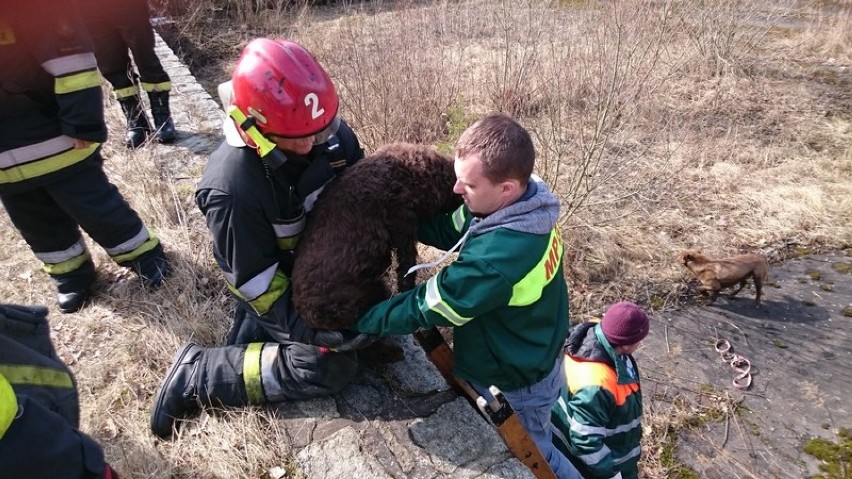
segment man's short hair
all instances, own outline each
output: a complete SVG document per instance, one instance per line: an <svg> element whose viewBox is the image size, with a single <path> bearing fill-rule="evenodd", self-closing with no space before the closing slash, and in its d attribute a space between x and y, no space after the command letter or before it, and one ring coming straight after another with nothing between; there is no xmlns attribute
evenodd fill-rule
<svg viewBox="0 0 852 479"><path fill-rule="evenodd" d="M497 183L512 179L517 179L525 186L533 171L535 159L535 150L529 133L513 118L503 113L493 113L477 121L463 132L456 145L455 152L456 157L461 157L477 153L481 158L484 176L492 182Z"/></svg>

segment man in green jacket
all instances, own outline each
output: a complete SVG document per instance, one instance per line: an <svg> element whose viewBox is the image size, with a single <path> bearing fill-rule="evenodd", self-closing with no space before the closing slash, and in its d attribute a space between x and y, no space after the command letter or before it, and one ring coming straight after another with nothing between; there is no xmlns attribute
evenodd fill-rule
<svg viewBox="0 0 852 479"><path fill-rule="evenodd" d="M361 332L383 336L411 333L421 327L454 326L455 375L467 381L487 399L492 399L487 387L494 385L502 391L558 477L580 478L573 466L551 443L550 411L564 385L561 372L562 350L569 323L568 295L562 267L563 245L558 229L559 201L539 178L532 176L535 152L529 133L512 118L503 114L492 114L477 121L463 133L456 146L455 172L458 178L453 191L463 197L464 205L451 214L438 216L420 227L420 242L446 250L460 249L457 260L440 271L426 282L376 305L357 321L356 328Z"/></svg>
<svg viewBox="0 0 852 479"><path fill-rule="evenodd" d="M643 310L631 302L623 301L610 306L599 323L591 321L573 327L566 345L565 375L567 380L567 387L553 410L554 441L558 448L574 461L586 479L639 479L638 462L641 455L640 441L642 434L642 398L637 364L632 355L649 332L649 318Z"/></svg>

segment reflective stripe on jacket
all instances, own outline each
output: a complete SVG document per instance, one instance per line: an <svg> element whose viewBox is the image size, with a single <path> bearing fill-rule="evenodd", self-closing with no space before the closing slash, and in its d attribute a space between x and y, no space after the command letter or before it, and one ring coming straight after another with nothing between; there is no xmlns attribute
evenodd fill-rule
<svg viewBox="0 0 852 479"><path fill-rule="evenodd" d="M50 4L51 14L35 10L33 4L3 2L0 13L0 106L0 185L23 182L62 170L89 157L106 138L100 79L91 44L71 3ZM93 142L84 148L74 149L74 139Z"/></svg>
<svg viewBox="0 0 852 479"><path fill-rule="evenodd" d="M0 375L0 439L2 439L18 412L18 403L13 389L1 372Z"/></svg>

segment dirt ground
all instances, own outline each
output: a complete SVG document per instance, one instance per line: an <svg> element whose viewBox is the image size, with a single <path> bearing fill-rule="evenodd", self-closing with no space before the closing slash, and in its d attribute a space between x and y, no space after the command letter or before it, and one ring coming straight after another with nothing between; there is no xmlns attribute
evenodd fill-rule
<svg viewBox="0 0 852 479"><path fill-rule="evenodd" d="M770 286L764 290L762 306L754 306L754 289L742 291L734 300L722 295L713 305L697 306L657 316L652 324L652 332L637 357L644 376L647 411L664 412L678 402L693 401L697 404L734 398L738 404L721 417L701 419L678 439L676 458L705 478L803 478L817 473L817 461L803 451L803 445L817 436L836 443L838 429L852 425L852 410L846 397L852 377L852 312L852 283L850 250L832 253L807 255L775 265L770 272ZM743 392L733 386L732 381L736 374L715 349L716 340L728 339L734 352L751 360L753 384Z"/></svg>

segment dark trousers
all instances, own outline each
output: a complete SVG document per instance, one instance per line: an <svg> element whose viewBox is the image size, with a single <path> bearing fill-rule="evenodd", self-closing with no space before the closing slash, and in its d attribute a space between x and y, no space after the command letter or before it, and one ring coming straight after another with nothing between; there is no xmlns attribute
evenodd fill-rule
<svg viewBox="0 0 852 479"><path fill-rule="evenodd" d="M354 351L343 353L335 352L328 349L292 341L286 330L292 329L296 323L303 321L294 310L289 290L280 301L278 311L280 324L268 317L257 315L243 304L238 303L233 327L227 338L227 346L220 351L244 351L247 344L260 342L269 344L278 343L277 355L273 361L262 361L260 369L264 379L264 402L273 403L288 400L299 400L325 396L338 392L351 382L357 374L359 367L358 353ZM225 361L218 361L211 365L218 369L218 374L236 374L241 371L234 370L232 365Z"/></svg>
<svg viewBox="0 0 852 479"><path fill-rule="evenodd" d="M34 252L43 253L67 250L81 239L80 227L96 242L104 248L114 248L134 238L144 226L138 215L128 204L114 185L110 183L102 168L102 160L96 151L92 156L84 160L85 165L78 165L67 175L57 175L53 181L33 188L13 193L0 191L0 199L13 223Z"/></svg>
<svg viewBox="0 0 852 479"><path fill-rule="evenodd" d="M154 49L155 43L153 31L149 21L149 12L146 0L112 0L108 2L92 2L92 0L81 0L80 4L93 3L102 3L96 8L90 8L86 13L86 24L94 45L99 69L104 77L109 81L116 90L135 86L136 76L128 51L132 52L139 78L142 82L155 84L170 81Z"/></svg>

